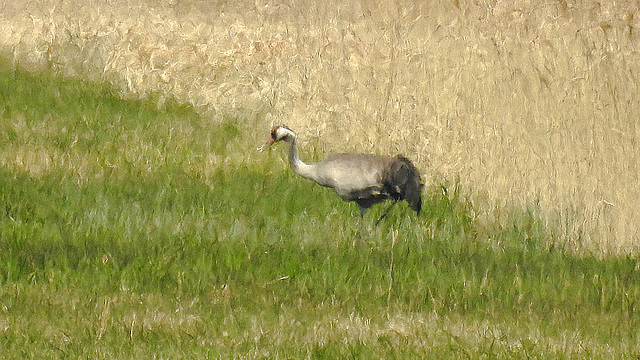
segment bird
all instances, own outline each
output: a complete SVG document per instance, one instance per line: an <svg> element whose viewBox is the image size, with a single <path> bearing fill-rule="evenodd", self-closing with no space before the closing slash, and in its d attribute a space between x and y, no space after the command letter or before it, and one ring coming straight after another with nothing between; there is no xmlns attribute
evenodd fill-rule
<svg viewBox="0 0 640 360"><path fill-rule="evenodd" d="M282 141L288 143L288 156L290 166L294 172L303 177L314 181L321 186L332 188L345 202L355 202L359 207L361 219L365 212L374 205L389 199L393 200L392 204L387 208L376 222L376 226L384 218L398 201L405 200L411 209L415 211L418 216L421 212L422 202L421 192L424 185L418 171L412 162L401 154L394 157L369 154L336 154L330 155L320 162L308 164L302 161L299 156L296 141L297 137L294 131L284 125L273 126L267 141L258 150L263 151L275 143Z"/></svg>

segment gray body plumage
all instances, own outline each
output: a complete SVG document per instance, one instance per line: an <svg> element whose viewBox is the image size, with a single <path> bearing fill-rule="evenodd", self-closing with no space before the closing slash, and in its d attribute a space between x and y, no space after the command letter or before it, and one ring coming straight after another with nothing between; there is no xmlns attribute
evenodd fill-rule
<svg viewBox="0 0 640 360"><path fill-rule="evenodd" d="M331 155L322 161L312 165L315 171L313 180L321 185L333 188L338 194L342 198L347 201L352 201L356 193L360 192L364 189L370 189L373 194L382 191L383 170L391 163L392 159L388 157L360 154L338 154Z"/></svg>
<svg viewBox="0 0 640 360"><path fill-rule="evenodd" d="M301 161L298 155L295 132L283 126L275 126L272 131L271 137L263 147L269 146L278 141L284 141L288 143L289 161L291 168L298 174L323 186L333 188L344 201L353 201L358 204L362 213L375 204L388 199L393 199L394 203L400 200L406 200L411 208L419 214L421 209L421 190L423 185L419 174L412 162L400 155L394 157L363 154L341 154L331 155L318 163L308 164Z"/></svg>

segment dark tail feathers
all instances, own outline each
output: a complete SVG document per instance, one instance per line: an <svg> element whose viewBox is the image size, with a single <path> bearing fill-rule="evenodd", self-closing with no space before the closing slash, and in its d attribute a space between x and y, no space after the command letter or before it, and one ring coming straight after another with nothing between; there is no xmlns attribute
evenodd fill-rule
<svg viewBox="0 0 640 360"><path fill-rule="evenodd" d="M423 183L419 173L411 161L400 155L398 155L387 170L384 178L384 182L386 189L395 200L406 200L411 208L419 215L421 210L422 203L421 194Z"/></svg>

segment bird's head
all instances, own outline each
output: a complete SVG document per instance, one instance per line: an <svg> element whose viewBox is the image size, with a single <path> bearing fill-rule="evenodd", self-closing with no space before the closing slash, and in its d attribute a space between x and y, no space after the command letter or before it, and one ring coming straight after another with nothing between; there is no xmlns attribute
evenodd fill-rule
<svg viewBox="0 0 640 360"><path fill-rule="evenodd" d="M258 148L259 151L262 151L276 142L289 139L295 139L296 135L292 130L287 127L283 125L273 126L270 136L265 143L265 144Z"/></svg>

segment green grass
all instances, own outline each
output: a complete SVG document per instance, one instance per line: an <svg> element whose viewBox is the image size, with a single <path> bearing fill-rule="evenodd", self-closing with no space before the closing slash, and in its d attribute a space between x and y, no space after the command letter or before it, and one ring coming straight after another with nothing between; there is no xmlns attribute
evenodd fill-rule
<svg viewBox="0 0 640 360"><path fill-rule="evenodd" d="M531 211L513 211L507 226L479 224L454 184L433 184L425 189L424 213L418 218L405 205L396 207L378 227L372 226L380 207L365 216L363 234L360 238L357 207L343 203L334 193L293 175L281 160L285 151L276 149L255 162L239 160L256 147L242 138L253 120L240 116L221 124L210 123L191 108L170 101L159 106L156 100L125 100L109 87L45 74L30 74L3 63L0 68L0 152L4 166L0 168L0 349L0 358L454 358L619 358L639 355L640 268L635 257L608 258L578 257L565 253ZM17 160L33 148L51 156L50 165L40 166ZM210 154L227 161L210 171L199 165Z"/></svg>

